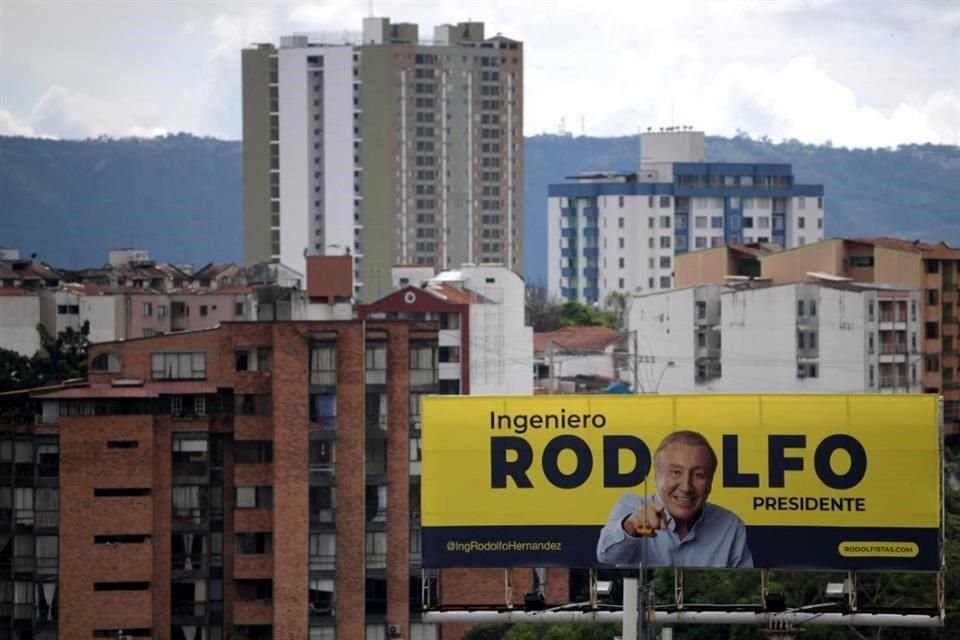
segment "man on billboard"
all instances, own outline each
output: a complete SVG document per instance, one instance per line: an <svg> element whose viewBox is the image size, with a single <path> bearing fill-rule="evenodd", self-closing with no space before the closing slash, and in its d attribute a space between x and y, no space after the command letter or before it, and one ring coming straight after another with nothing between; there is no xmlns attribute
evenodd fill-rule
<svg viewBox="0 0 960 640"><path fill-rule="evenodd" d="M649 498L626 493L615 505L597 543L597 560L604 564L662 567L753 567L753 558L747 546L745 525L737 515L727 509L707 502L717 466L717 456L707 440L699 433L692 431L677 431L668 435L658 446L653 459L657 492Z"/></svg>

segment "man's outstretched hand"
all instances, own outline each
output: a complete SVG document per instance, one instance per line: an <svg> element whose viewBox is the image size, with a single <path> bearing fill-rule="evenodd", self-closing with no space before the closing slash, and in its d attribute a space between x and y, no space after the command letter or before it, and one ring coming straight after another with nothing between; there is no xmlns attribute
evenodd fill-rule
<svg viewBox="0 0 960 640"><path fill-rule="evenodd" d="M645 505L637 509L629 516L623 520L622 527L629 536L636 537L655 537L658 530L667 530L667 521L664 506L648 500Z"/></svg>

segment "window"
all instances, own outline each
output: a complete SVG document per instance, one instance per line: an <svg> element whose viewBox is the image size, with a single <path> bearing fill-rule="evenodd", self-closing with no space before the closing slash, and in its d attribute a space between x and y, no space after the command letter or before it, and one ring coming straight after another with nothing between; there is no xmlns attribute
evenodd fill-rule
<svg viewBox="0 0 960 640"><path fill-rule="evenodd" d="M736 230L740 229L741 224L741 220L739 215L731 215L729 218L729 228L732 230Z"/></svg>
<svg viewBox="0 0 960 640"><path fill-rule="evenodd" d="M935 339L939 338L939 326L937 322L925 322L925 335L926 339Z"/></svg>
<svg viewBox="0 0 960 640"><path fill-rule="evenodd" d="M136 440L107 440L107 449L134 449L139 447L139 442Z"/></svg>
<svg viewBox="0 0 960 640"><path fill-rule="evenodd" d="M386 384L387 372L387 349L385 343L377 343L375 344L368 344L366 350L366 384Z"/></svg>
<svg viewBox="0 0 960 640"><path fill-rule="evenodd" d="M625 248L625 240L623 237L619 237L621 238L618 238L618 248L622 249Z"/></svg>
<svg viewBox="0 0 960 640"><path fill-rule="evenodd" d="M145 581L120 581L116 582L94 582L94 591L144 591L150 589L150 583Z"/></svg>
<svg viewBox="0 0 960 640"><path fill-rule="evenodd" d="M803 229L805 228L805 219L803 216L799 216L797 219L798 228Z"/></svg>
<svg viewBox="0 0 960 640"><path fill-rule="evenodd" d="M253 533L237 533L235 538L236 542L236 550L238 554L248 555L272 553L272 533L268 532L255 532Z"/></svg>
<svg viewBox="0 0 960 640"><path fill-rule="evenodd" d="M386 531L368 531L365 535L365 545L366 567L375 569L386 567L387 545Z"/></svg>
<svg viewBox="0 0 960 640"><path fill-rule="evenodd" d="M873 364L869 366L868 382L868 386L873 387L875 386L875 368Z"/></svg>
<svg viewBox="0 0 960 640"><path fill-rule="evenodd" d="M157 379L167 379L171 380L184 379L206 379L205 353L201 352L191 353L152 353L152 378Z"/></svg>
<svg viewBox="0 0 960 640"><path fill-rule="evenodd" d="M331 344L327 345L316 345L311 350L311 376L310 383L314 385L335 385L337 382L336 359L336 345Z"/></svg>
<svg viewBox="0 0 960 640"><path fill-rule="evenodd" d="M310 394L310 421L320 423L321 429L329 431L335 430L336 426L337 409L336 394Z"/></svg>
<svg viewBox="0 0 960 640"><path fill-rule="evenodd" d="M660 283L659 285L661 289L669 289L671 285L671 278L668 276L661 276L659 281Z"/></svg>
<svg viewBox="0 0 960 640"><path fill-rule="evenodd" d="M333 615L335 602L335 583L333 579L327 578L311 578L309 584L309 591L308 595L309 603L309 612L311 617L329 617ZM311 638L313 638L312 632L311 628Z"/></svg>
<svg viewBox="0 0 960 640"><path fill-rule="evenodd" d="M711 228L718 229L723 229L723 216L711 216Z"/></svg>
<svg viewBox="0 0 960 640"><path fill-rule="evenodd" d="M796 199L798 200L797 201L798 209L805 209L806 207L806 201L805 197L801 196Z"/></svg>
<svg viewBox="0 0 960 640"><path fill-rule="evenodd" d="M235 507L238 509L267 509L272 508L272 486L260 486L258 487L236 487L236 498Z"/></svg>
<svg viewBox="0 0 960 640"><path fill-rule="evenodd" d="M310 485L308 497L309 501L310 525L313 528L323 525L333 524L334 520L336 507L336 495L335 488L331 486L323 485L316 486Z"/></svg>
<svg viewBox="0 0 960 640"><path fill-rule="evenodd" d="M660 238L660 248L671 248L671 239L669 236L665 236Z"/></svg>
<svg viewBox="0 0 960 640"><path fill-rule="evenodd" d="M157 317L160 318L165 318L167 314L167 306L163 304L159 304L157 307Z"/></svg>
<svg viewBox="0 0 960 640"><path fill-rule="evenodd" d="M620 195L622 196L618 196L618 206L619 208L623 208L624 206L624 196Z"/></svg>
<svg viewBox="0 0 960 640"><path fill-rule="evenodd" d="M659 204L660 208L667 208L671 207L671 196L660 196L659 200Z"/></svg>
<svg viewBox="0 0 960 640"><path fill-rule="evenodd" d="M671 220L670 216L660 216L660 228L667 229L671 228Z"/></svg>
<svg viewBox="0 0 960 640"><path fill-rule="evenodd" d="M204 317L208 315L208 309L207 305L200 305L199 309L200 317Z"/></svg>
<svg viewBox="0 0 960 640"><path fill-rule="evenodd" d="M435 384L437 379L437 351L431 346L411 346L410 351L410 384L414 385L429 384Z"/></svg>
<svg viewBox="0 0 960 640"><path fill-rule="evenodd" d="M625 227L625 218L621 216L621 217L618 218L618 228L622 228L621 229Z"/></svg>
<svg viewBox="0 0 960 640"><path fill-rule="evenodd" d="M244 303L242 302L236 302L235 305L235 310L234 312L235 316L243 316L244 314Z"/></svg>
<svg viewBox="0 0 960 640"><path fill-rule="evenodd" d="M152 316L152 312L153 310L151 302L144 302L142 306L142 312L144 317Z"/></svg>
<svg viewBox="0 0 960 640"><path fill-rule="evenodd" d="M119 357L113 353L103 353L96 356L91 362L91 371L101 373L119 373L121 370L121 362Z"/></svg>
<svg viewBox="0 0 960 640"><path fill-rule="evenodd" d="M671 268L671 256L661 256L659 259L659 264L660 268Z"/></svg>
<svg viewBox="0 0 960 640"><path fill-rule="evenodd" d="M695 248L702 249L706 248L707 244L707 238L702 236L695 237Z"/></svg>
<svg viewBox="0 0 960 640"><path fill-rule="evenodd" d="M695 216L695 228L702 229L707 227L707 216Z"/></svg>
<svg viewBox="0 0 960 640"><path fill-rule="evenodd" d="M625 258L621 257L619 258L618 259L618 268L620 269L624 269L625 267Z"/></svg>
<svg viewBox="0 0 960 640"><path fill-rule="evenodd" d="M239 464L259 464L272 463L273 459L273 444L271 440L236 440L234 443L234 463Z"/></svg>
<svg viewBox="0 0 960 640"><path fill-rule="evenodd" d="M818 197L817 200L817 208L820 210L824 209L823 208L823 197ZM822 219L819 221L822 222Z"/></svg>
<svg viewBox="0 0 960 640"><path fill-rule="evenodd" d="M935 289L927 289L925 293L926 293L926 305L938 305L938 291Z"/></svg>

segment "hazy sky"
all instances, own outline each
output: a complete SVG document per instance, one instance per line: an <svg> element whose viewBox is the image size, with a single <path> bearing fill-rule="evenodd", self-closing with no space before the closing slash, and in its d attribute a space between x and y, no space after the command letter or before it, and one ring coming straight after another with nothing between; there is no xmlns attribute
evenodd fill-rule
<svg viewBox="0 0 960 640"><path fill-rule="evenodd" d="M238 140L241 133L240 50L251 43L273 41L290 32L357 32L372 7L373 14L420 24L421 37L431 37L434 25L472 19L486 22L488 36L500 32L525 43L525 134L566 131L601 136L626 135L651 126L692 125L710 134L730 136L740 129L756 136L849 146L889 146L909 142L960 144L960 0L752 0L648 1L638 0L445 0L441 1L331 0L307 2L132 0L0 0L0 134L76 138L185 132Z"/></svg>

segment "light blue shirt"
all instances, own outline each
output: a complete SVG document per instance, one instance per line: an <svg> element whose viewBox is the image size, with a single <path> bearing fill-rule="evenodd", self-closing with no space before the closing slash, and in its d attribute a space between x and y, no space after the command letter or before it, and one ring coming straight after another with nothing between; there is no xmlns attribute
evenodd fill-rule
<svg viewBox="0 0 960 640"><path fill-rule="evenodd" d="M664 509L667 519L667 530L657 530L655 537L631 537L624 532L622 522L633 512L645 504L644 498L631 494L626 494L617 502L600 534L597 545L597 558L600 563L624 566L639 566L643 561L647 567L676 567L680 568L721 567L753 568L752 556L747 546L746 528L742 520L731 511L708 502L685 538L681 540L676 532L676 524L672 516ZM653 500L660 503L659 496L653 496Z"/></svg>

